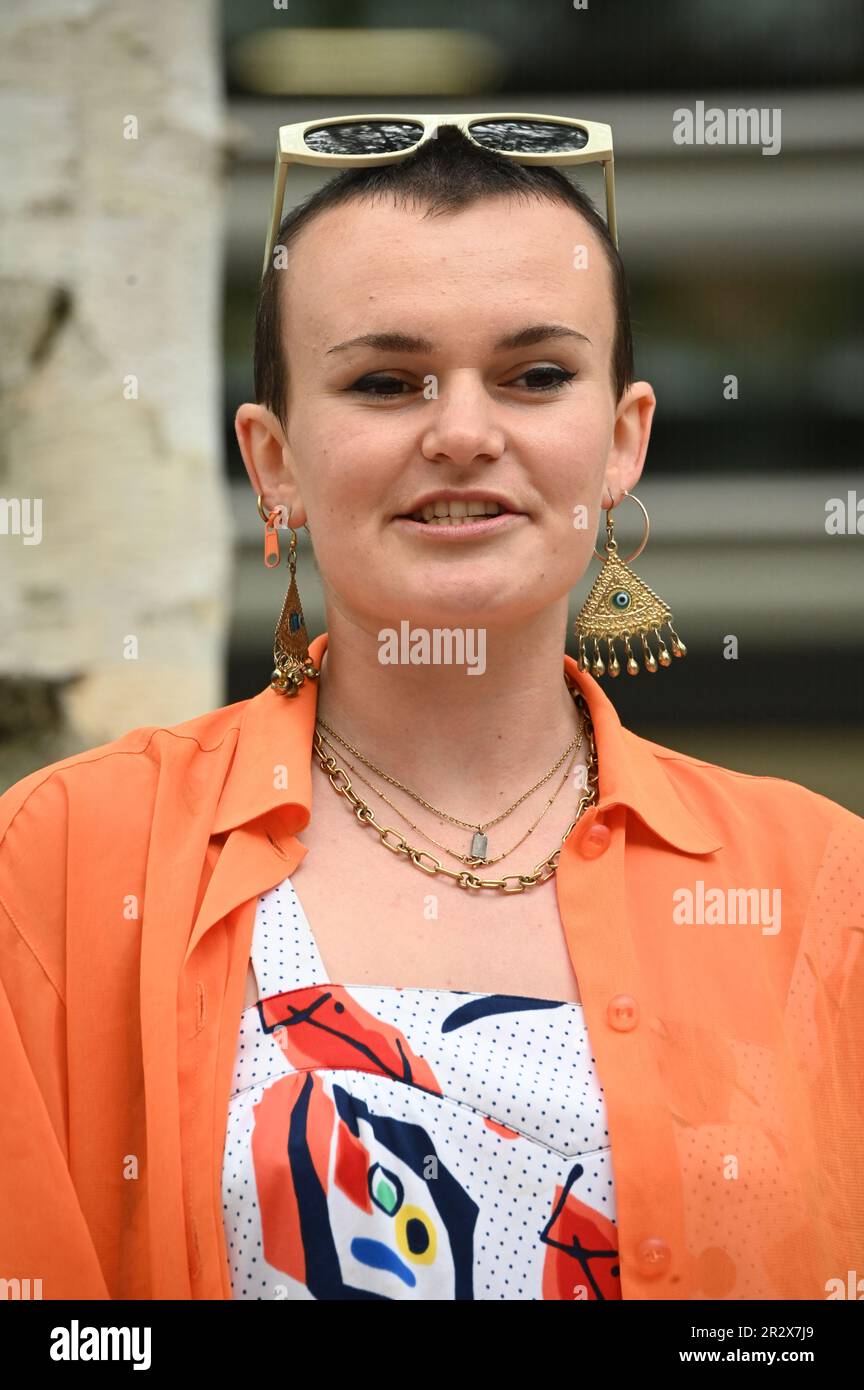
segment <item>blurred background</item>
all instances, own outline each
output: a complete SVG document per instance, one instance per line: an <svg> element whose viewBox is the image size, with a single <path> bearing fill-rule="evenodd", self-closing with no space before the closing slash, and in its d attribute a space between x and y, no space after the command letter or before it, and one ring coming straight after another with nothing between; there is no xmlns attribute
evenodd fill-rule
<svg viewBox="0 0 864 1390"><path fill-rule="evenodd" d="M252 328L279 124L347 113L509 109L581 116L613 126L620 247L630 277L637 378L651 381L659 401L639 495L651 515L651 538L635 569L670 605L689 656L666 672L601 682L627 726L643 736L725 766L797 780L864 815L862 680L864 341L863 8L857 0L754 0L736 7L714 0L596 3L439 0L434 6L376 0L153 4L23 1L3 16L2 101L11 138L2 157L4 336L0 509L0 788L45 763L143 724L172 723L256 693L270 681L273 635L289 573L263 567L263 529L234 437L233 413L252 394ZM676 144L673 112L697 106L780 111L781 146ZM298 580L310 637L326 626L309 536L301 530ZM639 509L625 502L616 513L616 536L625 555L641 537ZM327 174L291 168L285 209L305 197ZM569 171L606 215L599 166ZM571 598L574 618L600 566L596 560ZM843 502L842 534L828 529L832 498Z"/></svg>

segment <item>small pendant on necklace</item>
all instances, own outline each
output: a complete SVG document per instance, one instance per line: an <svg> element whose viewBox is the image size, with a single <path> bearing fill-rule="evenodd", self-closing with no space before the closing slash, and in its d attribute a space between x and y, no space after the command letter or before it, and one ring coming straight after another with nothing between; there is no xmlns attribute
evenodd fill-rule
<svg viewBox="0 0 864 1390"><path fill-rule="evenodd" d="M478 831L473 835L470 854L472 858L482 862L486 861L488 840L486 835Z"/></svg>

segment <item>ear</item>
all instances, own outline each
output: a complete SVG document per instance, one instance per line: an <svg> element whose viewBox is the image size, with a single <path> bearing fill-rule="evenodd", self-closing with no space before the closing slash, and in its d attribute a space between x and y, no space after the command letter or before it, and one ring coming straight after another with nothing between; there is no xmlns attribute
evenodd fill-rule
<svg viewBox="0 0 864 1390"><path fill-rule="evenodd" d="M618 405L613 430L613 437L604 477L603 506L608 506L610 499L617 505L625 491L632 491L641 476L648 447L656 400L652 387L648 382L640 381L633 384L623 395Z"/></svg>
<svg viewBox="0 0 864 1390"><path fill-rule="evenodd" d="M282 506L286 517L291 513L291 525L295 529L304 524L307 518L298 489L298 481L291 465L291 456L283 428L275 413L258 403L244 403L238 407L235 417L235 431L244 464L254 492L262 496L262 504L267 511Z"/></svg>

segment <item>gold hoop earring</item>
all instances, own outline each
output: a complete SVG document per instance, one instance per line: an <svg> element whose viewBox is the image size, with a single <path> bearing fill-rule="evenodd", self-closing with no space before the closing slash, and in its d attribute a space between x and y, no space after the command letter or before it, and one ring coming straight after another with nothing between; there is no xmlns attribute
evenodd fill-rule
<svg viewBox="0 0 864 1390"><path fill-rule="evenodd" d="M291 507L286 524L291 531L291 538L287 560L291 577L276 630L273 649L274 665L270 683L275 692L291 697L296 696L305 679L315 679L321 674L309 657L308 637L296 580L297 554L297 533L290 525ZM265 548L264 563L269 568L279 564L279 548L276 528L283 509L277 507L267 513L258 494L258 511L265 523Z"/></svg>
<svg viewBox="0 0 864 1390"><path fill-rule="evenodd" d="M601 677L607 673L614 678L620 674L621 668L614 646L614 638L622 639L625 647L627 674L638 675L640 668L630 646L630 638L640 637L645 670L654 673L661 666L668 667L673 663L660 631L664 623L668 626L672 651L674 657L685 657L687 649L672 625L672 612L665 603L629 566L629 562L642 553L647 542L650 526L647 510L639 499L625 490L623 496L632 499L642 510L645 526L640 546L624 560L619 556L612 517L611 491L606 524L605 561L574 624L574 635L578 641L578 665L580 670ZM658 653L656 658L648 643L646 634L652 630L658 641ZM604 665L599 644L604 639L607 647L607 659ZM593 659L589 659L587 644L593 640ZM604 560L595 547L594 554Z"/></svg>

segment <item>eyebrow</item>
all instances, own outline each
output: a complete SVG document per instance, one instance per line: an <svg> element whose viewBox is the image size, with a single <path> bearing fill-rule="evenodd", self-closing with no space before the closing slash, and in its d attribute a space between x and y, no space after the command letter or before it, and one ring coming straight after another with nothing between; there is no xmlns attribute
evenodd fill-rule
<svg viewBox="0 0 864 1390"><path fill-rule="evenodd" d="M386 351L410 353L432 352L436 350L434 344L426 338L410 336L399 332L381 332L361 335L327 349L327 355L356 347L368 347ZM563 324L549 323L528 326L498 340L493 347L494 352L530 346L543 341L560 338L574 338L589 344L591 340L584 334Z"/></svg>

